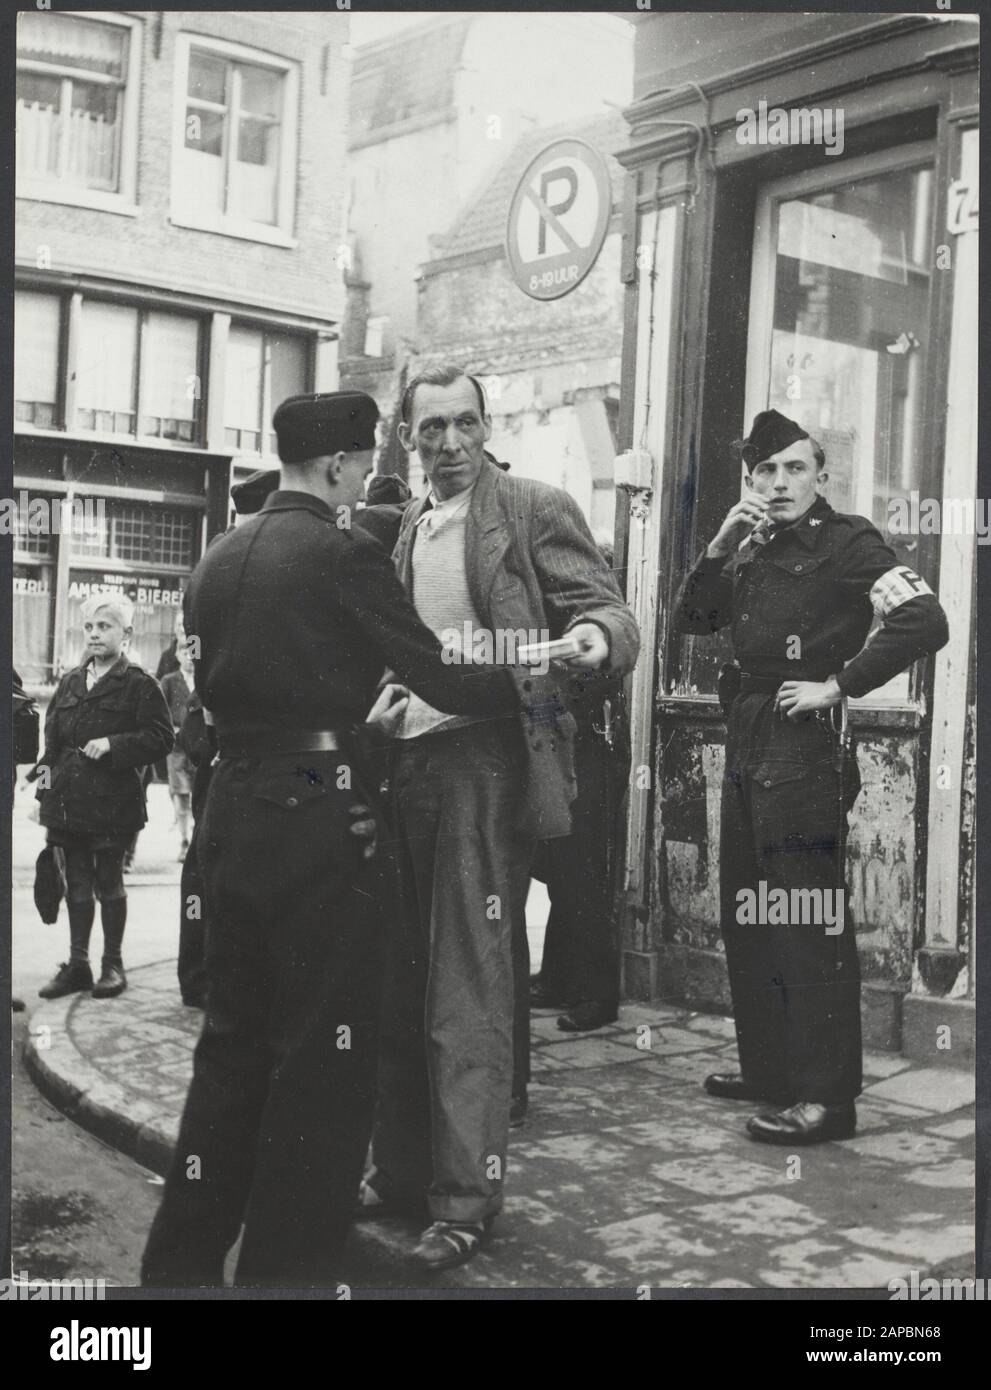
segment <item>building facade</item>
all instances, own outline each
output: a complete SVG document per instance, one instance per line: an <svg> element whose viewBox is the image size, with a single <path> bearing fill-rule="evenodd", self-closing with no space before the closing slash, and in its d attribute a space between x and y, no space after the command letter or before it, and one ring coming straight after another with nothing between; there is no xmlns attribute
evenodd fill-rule
<svg viewBox="0 0 991 1390"><path fill-rule="evenodd" d="M231 478L273 461L272 409L287 394L337 385L337 339L345 302L340 260L344 221L348 19L345 13L71 12L40 10L20 14L17 30L17 189L15 245L15 496L90 505L82 525L57 534L19 523L14 536L14 664L28 683L43 688L79 659L78 606L92 590L121 589L137 603L133 654L152 670L169 639L185 580L210 537L227 524Z"/></svg>
<svg viewBox="0 0 991 1390"><path fill-rule="evenodd" d="M726 1007L728 995L718 920L719 800L725 726L716 697L716 671L730 653L723 640L682 637L672 629L672 603L680 581L741 491L731 449L759 410L773 406L797 419L825 445L831 504L872 518L896 551L936 590L951 621L951 641L938 655L850 706L864 788L853 812L849 852L850 914L856 926L864 977L864 1034L869 1043L960 1066L973 1061L974 652L975 534L965 518L976 494L977 312L977 24L917 15L749 14L644 16L638 21L630 141L620 158L628 171L622 274L628 299L620 431L624 447L646 451L631 463L622 552L645 643L632 691L634 762L625 861L624 981L629 995L676 997L702 1007ZM943 507L943 528L905 524L914 501Z"/></svg>
<svg viewBox="0 0 991 1390"><path fill-rule="evenodd" d="M349 150L349 213L348 311L341 343L341 382L371 392L386 417L392 413L412 357L433 352L434 319L424 324L420 312L424 276L468 207L480 200L520 139L561 120L580 122L630 100L631 34L627 26L601 14L481 13L446 15L356 48L352 75ZM402 464L391 430L388 467Z"/></svg>
<svg viewBox="0 0 991 1390"><path fill-rule="evenodd" d="M620 388L624 292L620 277L622 168L612 155L626 144L627 126L618 113L536 129L521 137L490 179L465 206L450 232L434 241L434 256L421 266L418 326L419 351L409 360L411 374L439 360L459 362L483 381L493 424L490 449L516 472L562 488L576 499L596 535L612 535L615 517L613 462L616 451ZM505 250L507 220L513 195L531 160L545 147L564 136L579 140L600 152L609 167L613 201L605 240L593 268L576 288L558 300L537 300L526 295L512 277ZM409 470L414 489L419 480L415 457Z"/></svg>

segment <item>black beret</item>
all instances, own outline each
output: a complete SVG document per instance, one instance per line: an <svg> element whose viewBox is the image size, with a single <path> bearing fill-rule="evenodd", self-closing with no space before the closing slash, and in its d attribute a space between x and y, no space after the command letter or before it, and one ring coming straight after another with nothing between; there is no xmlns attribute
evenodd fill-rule
<svg viewBox="0 0 991 1390"><path fill-rule="evenodd" d="M231 496L235 509L239 515L250 515L260 511L269 495L279 487L280 474L277 470L260 470L253 473L247 478L231 487Z"/></svg>
<svg viewBox="0 0 991 1390"><path fill-rule="evenodd" d="M798 440L809 438L808 432L776 410L772 409L760 412L755 417L749 436L742 441L740 448L742 461L749 471L758 463L779 452Z"/></svg>
<svg viewBox="0 0 991 1390"><path fill-rule="evenodd" d="M379 417L378 407L372 397L363 392L344 390L332 392L292 396L283 401L275 411L272 424L277 436L279 459L288 464L301 463L319 456L363 451L375 448L375 427Z"/></svg>
<svg viewBox="0 0 991 1390"><path fill-rule="evenodd" d="M405 481L397 474L376 474L369 479L366 488L366 502L368 506L405 503L413 496L411 490Z"/></svg>

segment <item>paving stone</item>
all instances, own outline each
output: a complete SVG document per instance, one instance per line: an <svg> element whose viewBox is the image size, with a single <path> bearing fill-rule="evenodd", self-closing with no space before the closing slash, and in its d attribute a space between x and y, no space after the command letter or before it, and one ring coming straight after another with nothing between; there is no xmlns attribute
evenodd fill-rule
<svg viewBox="0 0 991 1390"><path fill-rule="evenodd" d="M871 1095L919 1107L928 1111L943 1114L974 1103L975 1097L975 1085L973 1074L950 1069L913 1067L869 1088Z"/></svg>
<svg viewBox="0 0 991 1390"><path fill-rule="evenodd" d="M948 1160L956 1155L956 1148L950 1141L921 1132L903 1130L879 1134L857 1135L843 1143L846 1148L865 1157L878 1158L913 1166L922 1166L938 1160Z"/></svg>
<svg viewBox="0 0 991 1390"><path fill-rule="evenodd" d="M735 1026L732 1019L723 1016L702 1014L690 1017L684 1024L684 1028L694 1031L713 1035L727 1041L735 1041ZM725 1287L732 1287L732 1284L726 1284Z"/></svg>
<svg viewBox="0 0 991 1390"><path fill-rule="evenodd" d="M877 1256L864 1252L852 1253L829 1242L814 1239L795 1241L780 1251L776 1262L761 1269L758 1274L763 1283L773 1288L888 1288L890 1280L905 1276L904 1261L886 1256Z"/></svg>
<svg viewBox="0 0 991 1390"><path fill-rule="evenodd" d="M699 1035L682 1028L670 1027L660 1028L649 1025L650 1033L641 1033L638 1029L620 1035L620 1040L654 1058L665 1058L677 1054L691 1053L711 1049L713 1042L712 1035Z"/></svg>
<svg viewBox="0 0 991 1390"><path fill-rule="evenodd" d="M951 1139L973 1139L975 1135L975 1122L972 1117L957 1119L941 1123L925 1125L927 1133Z"/></svg>
<svg viewBox="0 0 991 1390"><path fill-rule="evenodd" d="M757 1192L745 1197L723 1202L710 1203L704 1206L690 1205L684 1209L685 1215L704 1219L707 1226L714 1226L728 1236L745 1236L761 1242L769 1239L775 1243L797 1239L817 1231L829 1223L811 1209L800 1202L776 1193Z"/></svg>
<svg viewBox="0 0 991 1390"><path fill-rule="evenodd" d="M973 1246L973 1224L945 1224L937 1217L924 1213L920 1216L907 1211L902 1229L895 1232L868 1226L861 1226L845 1229L842 1233L844 1239L873 1251L892 1255L913 1256L923 1244L931 1263L940 1263L948 1259L967 1256Z"/></svg>
<svg viewBox="0 0 991 1390"><path fill-rule="evenodd" d="M969 1194L973 1193L975 1181L975 1165L973 1161L963 1158L957 1158L948 1162L928 1167L919 1167L905 1172L901 1180L907 1183L917 1184L924 1187L949 1190L959 1190Z"/></svg>
<svg viewBox="0 0 991 1390"><path fill-rule="evenodd" d="M628 1041L622 1042L587 1034L584 1038L569 1040L540 1050L539 1057L541 1066L549 1061L553 1067L588 1068L643 1062L646 1054Z"/></svg>
<svg viewBox="0 0 991 1390"><path fill-rule="evenodd" d="M787 1184L784 1171L776 1172L767 1167L734 1158L731 1162L717 1156L697 1157L686 1156L663 1163L652 1164L649 1170L651 1176L662 1182L667 1182L696 1193L721 1197L752 1191L770 1184Z"/></svg>

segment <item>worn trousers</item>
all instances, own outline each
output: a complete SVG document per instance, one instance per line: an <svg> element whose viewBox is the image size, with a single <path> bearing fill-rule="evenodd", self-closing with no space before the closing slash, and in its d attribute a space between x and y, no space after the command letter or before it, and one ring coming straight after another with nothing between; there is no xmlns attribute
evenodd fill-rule
<svg viewBox="0 0 991 1390"><path fill-rule="evenodd" d="M363 859L363 842L350 833L349 805L369 799L363 790L338 787L341 753L310 753L279 758L221 760L215 771L196 841L208 907L206 941L207 1006L174 1158L144 1256L143 1283L158 1286L220 1285L225 1257L244 1225L234 1283L254 1287L320 1286L336 1280L336 1264L355 1203L372 1124L381 975L383 858Z"/></svg>
<svg viewBox="0 0 991 1390"><path fill-rule="evenodd" d="M730 981L741 1073L753 1090L786 1103L801 1101L836 1104L852 1101L861 1090L860 978L855 933L847 899L844 871L849 786L841 806L841 777L836 765L836 736L825 720L812 715L793 722L774 712L774 696L763 694L738 695L729 711L720 834L721 923ZM789 893L788 923L746 922L748 908L779 888ZM825 894L843 892L842 932L827 928L815 905L837 902ZM792 890L813 890L812 897L798 898Z"/></svg>
<svg viewBox="0 0 991 1390"><path fill-rule="evenodd" d="M373 1144L373 1165L394 1191L427 1196L433 1219L480 1221L502 1209L513 1067L514 987L513 936L523 921L534 841L519 830L524 794L525 749L516 720L489 720L422 736L399 746L393 777L398 838L397 853L403 907L389 936L377 1113Z"/></svg>

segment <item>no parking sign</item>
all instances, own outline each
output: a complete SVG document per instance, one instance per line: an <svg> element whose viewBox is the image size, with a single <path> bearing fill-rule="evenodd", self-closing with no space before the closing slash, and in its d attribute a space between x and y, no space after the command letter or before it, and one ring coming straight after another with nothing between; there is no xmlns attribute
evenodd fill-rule
<svg viewBox="0 0 991 1390"><path fill-rule="evenodd" d="M528 296L547 301L568 294L586 277L598 257L608 228L612 198L610 176L604 157L585 141L570 138L555 141L539 152L529 164L511 200L506 233L506 254L514 281Z"/></svg>

